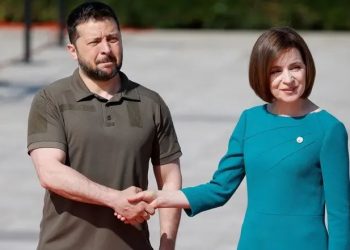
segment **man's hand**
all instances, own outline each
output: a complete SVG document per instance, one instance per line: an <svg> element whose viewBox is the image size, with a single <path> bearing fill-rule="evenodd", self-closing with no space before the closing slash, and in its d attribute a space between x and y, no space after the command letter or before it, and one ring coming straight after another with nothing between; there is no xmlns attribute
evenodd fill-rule
<svg viewBox="0 0 350 250"><path fill-rule="evenodd" d="M142 203L146 203L154 209L158 208L157 207L157 199L156 201L157 196L157 192L148 190L146 191L142 191L136 190L139 191L126 199L132 204ZM115 215L118 219L122 221L126 224L131 224L131 223L126 217L121 214L116 212Z"/></svg>
<svg viewBox="0 0 350 250"><path fill-rule="evenodd" d="M150 215L153 215L155 212L155 208L145 202L140 200L135 201L129 201L129 198L134 196L138 193L142 191L141 189L133 186L119 192L117 198L111 203L111 207L115 210L115 215L121 220L128 224L137 224L141 223L150 218Z"/></svg>

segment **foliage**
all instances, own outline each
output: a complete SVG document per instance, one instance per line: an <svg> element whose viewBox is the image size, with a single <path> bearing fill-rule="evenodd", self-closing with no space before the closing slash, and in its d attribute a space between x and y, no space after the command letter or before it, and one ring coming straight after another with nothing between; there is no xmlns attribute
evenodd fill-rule
<svg viewBox="0 0 350 250"><path fill-rule="evenodd" d="M210 29L264 29L273 26L278 26L287 25L298 29L325 30L350 30L350 1L346 0L297 0L293 1L287 0L177 0L173 1L155 0L105 0L101 1L110 4L117 12L121 23L125 26L144 28L152 27L155 28L190 28L195 29L199 28ZM60 0L32 0L32 18L34 22L51 21L56 21L58 16L58 3ZM23 21L23 4L24 0L1 0L0 5L0 21ZM73 7L80 3L84 2L84 0L64 0L66 12L70 11Z"/></svg>

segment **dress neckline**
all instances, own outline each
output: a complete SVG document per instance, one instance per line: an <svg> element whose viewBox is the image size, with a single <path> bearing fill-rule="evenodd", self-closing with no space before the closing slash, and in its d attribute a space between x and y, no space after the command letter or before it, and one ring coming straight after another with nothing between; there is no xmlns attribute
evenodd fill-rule
<svg viewBox="0 0 350 250"><path fill-rule="evenodd" d="M323 108L318 108L315 110L304 115L298 116L293 116L277 114L270 112L267 107L268 104L264 104L263 107L264 111L268 114L274 117L288 119L302 119L311 115L320 113L325 110L321 109Z"/></svg>

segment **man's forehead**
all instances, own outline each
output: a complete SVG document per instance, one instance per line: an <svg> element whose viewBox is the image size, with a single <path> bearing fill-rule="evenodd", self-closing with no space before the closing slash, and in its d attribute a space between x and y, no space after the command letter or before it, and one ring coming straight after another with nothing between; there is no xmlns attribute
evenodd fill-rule
<svg viewBox="0 0 350 250"><path fill-rule="evenodd" d="M76 28L80 36L91 36L110 35L116 35L120 33L117 23L112 19L104 19L100 20L90 19L85 22L78 25L77 26Z"/></svg>

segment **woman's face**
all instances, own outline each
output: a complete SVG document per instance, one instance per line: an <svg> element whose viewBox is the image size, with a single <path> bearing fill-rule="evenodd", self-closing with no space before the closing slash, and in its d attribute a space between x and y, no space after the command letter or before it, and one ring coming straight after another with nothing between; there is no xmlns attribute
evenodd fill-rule
<svg viewBox="0 0 350 250"><path fill-rule="evenodd" d="M294 48L290 48L285 50L280 53L272 63L270 71L270 90L274 98L274 102L292 103L300 99L303 94L305 89L306 79L306 68L301 55L298 49Z"/></svg>

